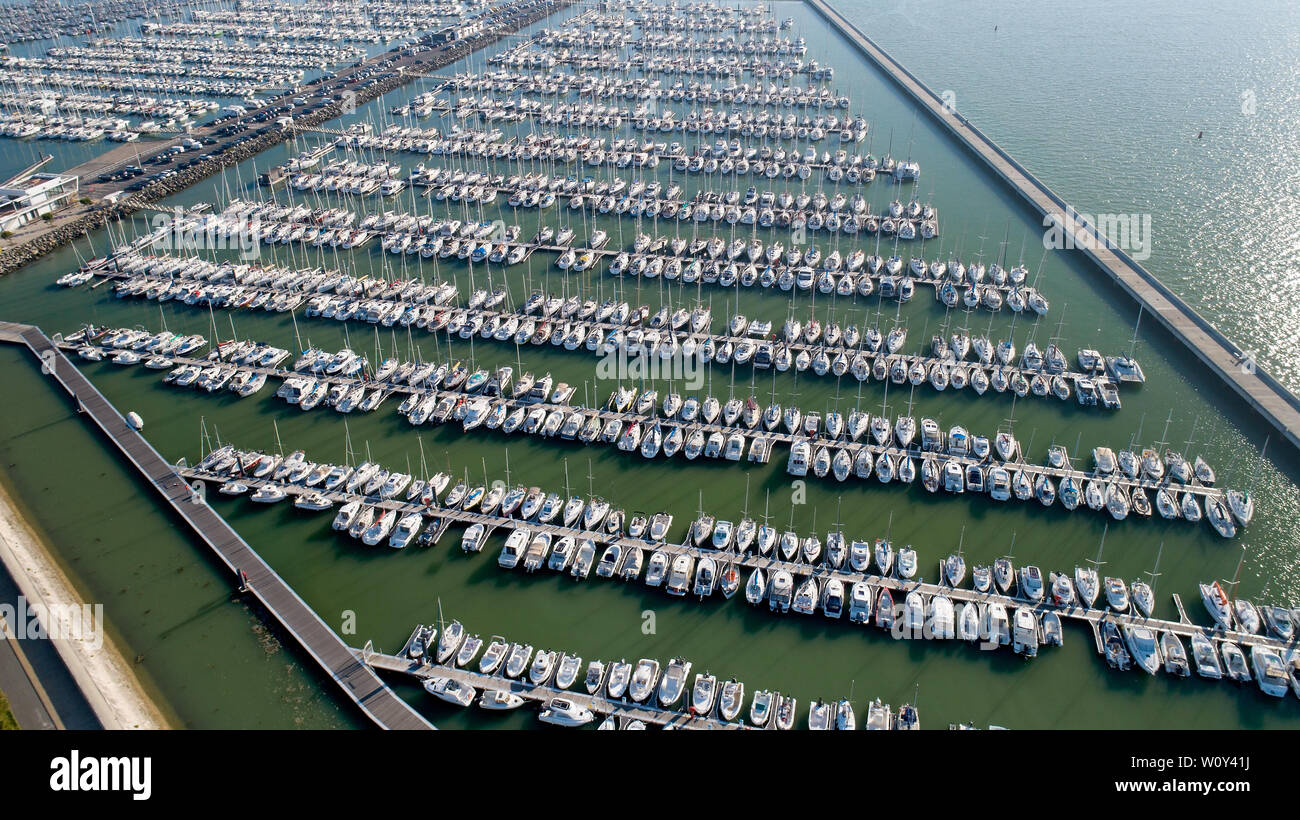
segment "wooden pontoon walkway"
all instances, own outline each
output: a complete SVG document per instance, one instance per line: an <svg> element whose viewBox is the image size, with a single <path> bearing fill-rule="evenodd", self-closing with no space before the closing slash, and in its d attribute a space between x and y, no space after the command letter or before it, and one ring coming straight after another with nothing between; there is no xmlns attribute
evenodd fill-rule
<svg viewBox="0 0 1300 820"><path fill-rule="evenodd" d="M805 1L979 158L985 161L993 172L1020 193L1031 206L1060 226L1063 232L1073 238L1077 246L1145 309L1156 316L1166 331L1184 343L1192 353L1261 416L1275 426L1289 442L1300 449L1300 399L1248 359L1246 354L1222 333L1090 223L969 121L944 103L939 96L823 0Z"/></svg>
<svg viewBox="0 0 1300 820"><path fill-rule="evenodd" d="M77 402L79 410L87 414L174 511L202 538L255 596L340 687L379 727L395 729L428 729L435 728L389 688L290 587L210 506L200 500L197 504L189 484L125 419L39 328L33 326L0 321L0 341L26 345L40 360L42 369Z"/></svg>

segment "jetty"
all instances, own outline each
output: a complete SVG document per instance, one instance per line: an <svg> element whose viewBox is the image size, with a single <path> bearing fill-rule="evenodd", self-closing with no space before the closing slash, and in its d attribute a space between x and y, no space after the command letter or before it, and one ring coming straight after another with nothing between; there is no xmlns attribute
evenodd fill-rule
<svg viewBox="0 0 1300 820"><path fill-rule="evenodd" d="M79 412L89 417L173 512L183 520L241 582L241 588L252 593L278 623L364 713L379 727L390 729L430 729L434 726L388 688L372 669L358 659L347 645L193 488L178 471L164 459L37 326L0 321L0 342L25 345L39 361L42 370L75 401Z"/></svg>
<svg viewBox="0 0 1300 820"><path fill-rule="evenodd" d="M1075 245L1163 327L1261 417L1274 426L1292 445L1300 449L1300 399L1264 370L1226 336L1092 224L921 81L824 0L804 0L861 53L869 59L1008 185L1020 193L1027 203L1073 239Z"/></svg>

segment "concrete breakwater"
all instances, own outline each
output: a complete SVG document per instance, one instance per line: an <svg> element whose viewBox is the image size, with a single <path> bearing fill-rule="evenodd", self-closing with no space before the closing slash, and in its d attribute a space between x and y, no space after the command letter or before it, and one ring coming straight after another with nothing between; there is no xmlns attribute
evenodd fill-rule
<svg viewBox="0 0 1300 820"><path fill-rule="evenodd" d="M1083 216L1031 173L824 0L805 0L816 12L979 159L983 160L991 171L1022 196L1028 205L1043 215L1120 288L1157 319L1161 327L1188 349L1210 372L1222 380L1246 405L1279 431L1294 446L1300 449L1300 399L1247 357L1241 349Z"/></svg>

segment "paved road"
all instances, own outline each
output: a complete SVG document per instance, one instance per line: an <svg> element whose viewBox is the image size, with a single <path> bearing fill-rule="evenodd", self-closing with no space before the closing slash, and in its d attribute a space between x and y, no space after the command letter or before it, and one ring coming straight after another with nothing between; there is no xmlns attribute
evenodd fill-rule
<svg viewBox="0 0 1300 820"><path fill-rule="evenodd" d="M5 637L0 639L0 690L8 700L11 711L22 729L98 729L102 726L51 641L25 638L19 640ZM0 563L0 601L15 607L21 593L4 566ZM6 636L14 635L13 624L8 624L4 630Z"/></svg>

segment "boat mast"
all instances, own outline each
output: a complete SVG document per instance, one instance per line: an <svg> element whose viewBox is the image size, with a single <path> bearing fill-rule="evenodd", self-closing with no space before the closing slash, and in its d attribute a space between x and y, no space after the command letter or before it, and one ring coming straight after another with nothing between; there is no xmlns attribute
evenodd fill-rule
<svg viewBox="0 0 1300 820"><path fill-rule="evenodd" d="M1235 601L1237 588L1240 581L1240 574L1243 566L1247 551L1247 547L1243 545L1237 567L1232 580L1229 584L1231 591L1229 596L1230 600Z"/></svg>
<svg viewBox="0 0 1300 820"><path fill-rule="evenodd" d="M1094 571L1099 570L1101 566L1106 562L1101 561L1102 550L1104 546L1104 542L1108 531L1108 523L1104 524L1103 532L1096 559L1087 559L1094 565Z"/></svg>
<svg viewBox="0 0 1300 820"><path fill-rule="evenodd" d="M1163 549L1163 540L1159 546L1158 551L1153 570L1144 573L1149 576L1150 580L1149 586L1150 586L1154 596L1154 591L1156 583L1156 579L1160 574L1158 571L1159 564Z"/></svg>

